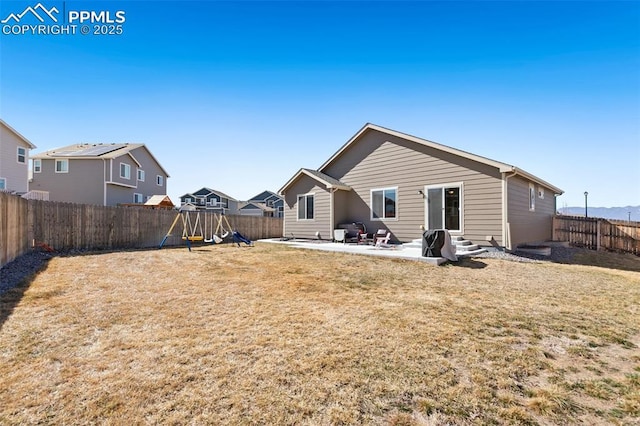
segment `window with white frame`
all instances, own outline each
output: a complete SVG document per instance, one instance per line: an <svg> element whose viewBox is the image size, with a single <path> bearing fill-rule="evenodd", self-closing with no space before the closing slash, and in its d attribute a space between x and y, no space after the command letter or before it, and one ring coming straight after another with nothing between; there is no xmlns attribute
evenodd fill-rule
<svg viewBox="0 0 640 426"><path fill-rule="evenodd" d="M164 177L160 175L157 175L156 180L157 185L159 186L163 186L164 184Z"/></svg>
<svg viewBox="0 0 640 426"><path fill-rule="evenodd" d="M393 219L397 217L397 188L383 188L381 189L375 189L371 190L371 219L377 220L386 219Z"/></svg>
<svg viewBox="0 0 640 426"><path fill-rule="evenodd" d="M41 173L42 168L41 161L40 159L34 159L33 162L33 172L36 173Z"/></svg>
<svg viewBox="0 0 640 426"><path fill-rule="evenodd" d="M314 214L315 194L305 194L303 195L298 195L298 217L297 215L298 220L314 220Z"/></svg>
<svg viewBox="0 0 640 426"><path fill-rule="evenodd" d="M137 169L137 180L143 182L145 181L145 174L144 170L140 169Z"/></svg>
<svg viewBox="0 0 640 426"><path fill-rule="evenodd" d="M534 186L531 182L529 185L529 210L531 211L535 211L535 207L536 191Z"/></svg>
<svg viewBox="0 0 640 426"><path fill-rule="evenodd" d="M17 162L22 164L26 164L26 149L23 147L18 147L17 150Z"/></svg>
<svg viewBox="0 0 640 426"><path fill-rule="evenodd" d="M540 199L544 199L544 188L543 188L539 186L538 187L538 198Z"/></svg>
<svg viewBox="0 0 640 426"><path fill-rule="evenodd" d="M134 193L133 196L133 202L136 203L141 203L145 202L142 200L144 199L143 194L138 193Z"/></svg>
<svg viewBox="0 0 640 426"><path fill-rule="evenodd" d="M131 166L128 164L124 163L120 163L120 177L124 179L130 179Z"/></svg>
<svg viewBox="0 0 640 426"><path fill-rule="evenodd" d="M6 178L0 178L0 190L6 190Z"/></svg>
<svg viewBox="0 0 640 426"><path fill-rule="evenodd" d="M69 162L66 158L61 160L59 159L55 161L55 173L68 173L69 169Z"/></svg>

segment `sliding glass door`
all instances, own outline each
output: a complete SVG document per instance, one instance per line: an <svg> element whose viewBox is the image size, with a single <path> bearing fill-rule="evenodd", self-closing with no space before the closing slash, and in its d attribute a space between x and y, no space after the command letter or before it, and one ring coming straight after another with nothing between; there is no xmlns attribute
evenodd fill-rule
<svg viewBox="0 0 640 426"><path fill-rule="evenodd" d="M425 219L427 229L446 229L452 231L462 231L462 201L461 195L462 184L451 184L440 186L426 186L425 189L426 198L425 203Z"/></svg>

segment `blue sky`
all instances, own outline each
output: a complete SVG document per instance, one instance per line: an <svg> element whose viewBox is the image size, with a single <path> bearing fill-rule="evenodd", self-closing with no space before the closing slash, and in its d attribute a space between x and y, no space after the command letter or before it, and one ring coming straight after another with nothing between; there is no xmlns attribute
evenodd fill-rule
<svg viewBox="0 0 640 426"><path fill-rule="evenodd" d="M489 2L346 2L66 1L42 1L43 5L67 10L126 11L122 35L0 35L0 116L39 147L34 152L79 142L144 142L169 172L168 191L175 203L182 194L207 186L243 200L267 189L276 191L301 167L317 168L368 121L523 168L567 191L558 200L558 207L584 205L583 191L588 191L591 206L640 205L640 2L548 2L505 1ZM38 2L1 1L0 19Z"/></svg>

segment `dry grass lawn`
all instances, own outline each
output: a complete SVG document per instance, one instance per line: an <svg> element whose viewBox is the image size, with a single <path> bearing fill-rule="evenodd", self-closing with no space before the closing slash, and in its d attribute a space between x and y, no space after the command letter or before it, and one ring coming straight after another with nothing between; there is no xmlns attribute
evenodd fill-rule
<svg viewBox="0 0 640 426"><path fill-rule="evenodd" d="M121 252L54 258L31 282L0 296L0 424L391 424L395 425L494 424L638 424L640 419L640 258L598 257L601 266L509 262L495 259L466 260L457 266L436 267L417 262L304 250L260 243L252 249L223 246Z"/></svg>

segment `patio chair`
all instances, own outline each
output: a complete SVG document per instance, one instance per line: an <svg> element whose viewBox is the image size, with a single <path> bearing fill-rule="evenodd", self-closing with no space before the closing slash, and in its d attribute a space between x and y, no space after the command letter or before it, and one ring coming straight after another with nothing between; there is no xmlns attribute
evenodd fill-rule
<svg viewBox="0 0 640 426"><path fill-rule="evenodd" d="M389 246L389 242L391 235L391 233L386 231L387 230L378 230L378 231L374 237L374 243L375 247L381 248L382 247L387 247Z"/></svg>

